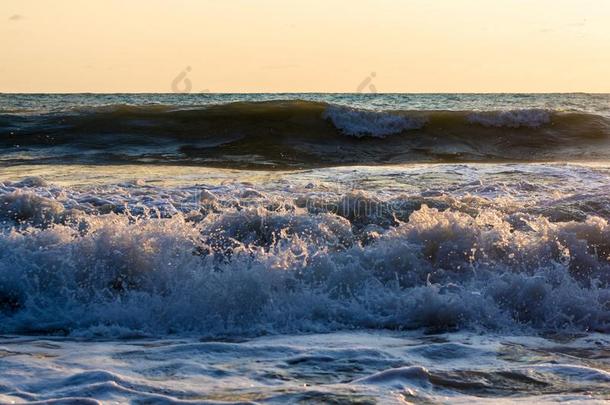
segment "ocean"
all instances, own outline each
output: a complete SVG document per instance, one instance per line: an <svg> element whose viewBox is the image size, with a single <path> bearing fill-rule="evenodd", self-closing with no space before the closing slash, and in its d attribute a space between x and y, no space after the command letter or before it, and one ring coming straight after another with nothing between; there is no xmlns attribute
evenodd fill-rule
<svg viewBox="0 0 610 405"><path fill-rule="evenodd" d="M214 94L0 94L0 403L397 403L602 402L610 398L610 94Z"/></svg>

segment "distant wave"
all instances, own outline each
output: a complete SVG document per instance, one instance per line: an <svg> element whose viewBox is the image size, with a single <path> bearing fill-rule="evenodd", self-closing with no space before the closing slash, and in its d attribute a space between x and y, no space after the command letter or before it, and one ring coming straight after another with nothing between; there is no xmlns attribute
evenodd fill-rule
<svg viewBox="0 0 610 405"><path fill-rule="evenodd" d="M474 112L466 116L469 122L489 127L506 128L519 128L523 127L532 128L538 128L551 123L552 117L552 112L541 109L527 109L523 110L516 110L485 112Z"/></svg>
<svg viewBox="0 0 610 405"><path fill-rule="evenodd" d="M253 168L284 168L329 166L334 165L424 162L513 161L607 159L610 155L610 119L598 115L537 109L489 111L375 111L319 102L292 100L261 102L241 102L192 108L163 105L117 105L94 108L79 108L68 112L41 114L0 114L0 146L5 164L58 162L119 163L153 162Z"/></svg>

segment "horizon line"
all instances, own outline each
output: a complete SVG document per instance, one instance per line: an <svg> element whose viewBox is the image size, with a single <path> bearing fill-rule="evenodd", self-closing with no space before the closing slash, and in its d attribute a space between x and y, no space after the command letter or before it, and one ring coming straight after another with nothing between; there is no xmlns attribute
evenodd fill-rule
<svg viewBox="0 0 610 405"><path fill-rule="evenodd" d="M93 91L65 92L54 91L50 92L6 92L0 91L0 95L82 95L86 94L97 95L115 95L119 94L142 95L152 94L163 95L223 95L264 94L270 95L273 94L330 94L353 95L367 95L371 96L378 95L402 95L406 94L419 95L431 94L436 95L459 94L475 95L484 94L488 95L495 94L536 94L540 95L547 94L581 94L604 95L610 95L610 91L606 92L586 91L493 91L486 92L466 91L430 92L377 92L373 93L369 92L334 92L312 91L304 91L300 92L296 91L268 92L187 92L159 92L155 91L137 92L97 92Z"/></svg>

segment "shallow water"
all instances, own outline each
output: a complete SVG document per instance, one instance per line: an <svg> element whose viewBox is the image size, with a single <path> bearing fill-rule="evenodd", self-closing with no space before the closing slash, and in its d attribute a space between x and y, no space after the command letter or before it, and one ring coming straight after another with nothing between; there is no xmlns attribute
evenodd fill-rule
<svg viewBox="0 0 610 405"><path fill-rule="evenodd" d="M179 338L123 340L79 340L49 337L0 337L0 400L4 402L41 401L63 398L67 403L94 399L100 403L129 402L140 403L361 403L473 403L582 401L601 403L610 397L610 363L608 359L608 335L555 336L550 338L468 333L449 333L430 335L412 332L354 331L325 334L284 335L234 340L205 340L193 338Z"/></svg>
<svg viewBox="0 0 610 405"><path fill-rule="evenodd" d="M88 166L36 166L4 169L0 197L4 231L0 236L0 273L3 283L2 339L3 401L87 397L102 401L222 401L351 403L444 401L459 402L593 400L608 399L609 261L609 168L603 165L554 164L435 165L348 167L290 172L250 172L187 167L154 168L117 166L103 170Z"/></svg>
<svg viewBox="0 0 610 405"><path fill-rule="evenodd" d="M599 403L609 399L610 265L610 170L603 141L593 159L559 159L537 163L528 158L502 162L389 164L387 160L291 170L240 170L241 164L213 168L186 155L189 164L150 164L139 158L149 153L138 142L129 146L136 153L121 164L103 164L108 156L86 142L77 144L87 159L66 159L65 148L47 144L27 149L15 163L13 152L3 153L0 171L0 345L0 402L51 400L160 403L203 402L402 403L576 401ZM326 103L324 109L354 107L336 123L330 116L324 124L347 128L342 120L352 116L353 128L377 128L380 109L482 111L479 118L501 120L488 127L501 137L509 137L529 121L525 134L557 137L561 133L547 117L569 113L608 117L604 96L579 95L417 96L309 96L308 101ZM171 96L18 96L9 101L1 95L0 108L21 111L4 114L2 119L35 115L35 126L77 108L109 108L116 114L116 104L179 103L179 112L195 105L200 113L203 95L174 100ZM212 96L212 102L247 101L247 108L272 96ZM588 135L563 128L562 138L573 152ZM364 135L373 146L411 134ZM481 151L462 121L462 141ZM535 158L544 142L537 138L528 145ZM333 144L327 153L344 150L347 143ZM338 135L361 141L358 133ZM378 148L365 156L379 159Z"/></svg>

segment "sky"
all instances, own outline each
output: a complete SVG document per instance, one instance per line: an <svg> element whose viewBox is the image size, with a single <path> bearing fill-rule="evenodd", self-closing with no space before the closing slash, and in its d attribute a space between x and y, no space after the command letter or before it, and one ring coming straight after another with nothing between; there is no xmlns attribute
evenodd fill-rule
<svg viewBox="0 0 610 405"><path fill-rule="evenodd" d="M0 92L350 92L374 90L378 92L610 92L610 0L604 0L167 0L0 0Z"/></svg>

